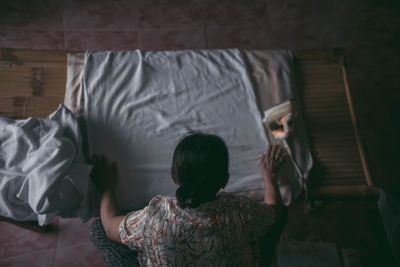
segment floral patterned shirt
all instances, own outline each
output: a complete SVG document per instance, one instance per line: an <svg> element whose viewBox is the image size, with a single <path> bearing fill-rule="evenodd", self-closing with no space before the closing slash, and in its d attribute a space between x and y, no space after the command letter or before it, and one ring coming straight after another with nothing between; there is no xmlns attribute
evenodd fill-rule
<svg viewBox="0 0 400 267"><path fill-rule="evenodd" d="M132 249L138 250L138 260L142 266L248 266L254 265L254 259L252 255L258 239L270 229L275 218L274 209L269 205L257 202L248 198L236 196L228 193L219 193L214 201L202 204L196 209L188 208L184 209L180 208L175 196L155 196L145 208L138 211L129 213L120 224L119 231L122 242Z"/></svg>

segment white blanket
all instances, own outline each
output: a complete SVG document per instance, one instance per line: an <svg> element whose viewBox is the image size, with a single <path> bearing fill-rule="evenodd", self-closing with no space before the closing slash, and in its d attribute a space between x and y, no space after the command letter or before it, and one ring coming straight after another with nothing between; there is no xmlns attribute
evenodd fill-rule
<svg viewBox="0 0 400 267"><path fill-rule="evenodd" d="M61 104L58 109L46 119L34 118L23 120L16 120L0 117L0 215L22 221L38 220L41 225L50 223L53 218L58 215L76 216L85 220L91 216L89 205L90 200L88 195L89 175L92 166L84 164L84 160L81 150L81 138L78 124L72 113Z"/></svg>
<svg viewBox="0 0 400 267"><path fill-rule="evenodd" d="M244 54L237 49L227 50L167 51L153 52L149 51L103 52L90 51L86 52L83 80L83 117L86 123L89 153L104 154L117 164L119 172L119 179L117 188L119 204L124 209L142 208L155 194L174 194L176 187L169 176L173 151L180 137L189 131L196 130L219 135L225 140L229 149L230 157L230 173L231 177L226 190L235 192L264 188L263 181L257 164L268 144L257 105L253 86ZM276 84L283 78L286 84L291 84L287 52L271 52L271 74L277 77ZM291 201L291 187L297 196L301 190L301 183L296 178L292 167L288 173L291 178L281 185L285 193L286 204ZM308 171L311 165L307 143L305 154L299 156L304 158L303 170ZM293 96L292 88L285 88L281 95ZM269 99L268 103L275 102ZM283 67L279 66L280 61Z"/></svg>

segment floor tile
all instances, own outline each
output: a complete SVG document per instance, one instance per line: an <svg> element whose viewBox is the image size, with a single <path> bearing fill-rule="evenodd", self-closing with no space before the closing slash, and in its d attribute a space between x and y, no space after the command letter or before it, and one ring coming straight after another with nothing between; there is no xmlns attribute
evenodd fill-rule
<svg viewBox="0 0 400 267"><path fill-rule="evenodd" d="M29 253L37 252L51 249L56 247L57 237L57 229L51 232L45 233L38 233L23 229L14 225L4 222L0 222L0 258L11 257Z"/></svg>
<svg viewBox="0 0 400 267"><path fill-rule="evenodd" d="M399 86L400 82L400 58L393 56L394 50L387 46L385 47L376 46L378 47L366 47L362 48L360 45L360 50L348 48L347 51L348 55L347 55L349 71L349 77L352 88L356 91L361 90L367 92L369 91L364 89L376 89L388 87L393 88Z"/></svg>
<svg viewBox="0 0 400 267"><path fill-rule="evenodd" d="M66 31L65 34L65 50L76 51L82 51L90 49L101 50L133 50L138 48L138 40L137 31Z"/></svg>
<svg viewBox="0 0 400 267"><path fill-rule="evenodd" d="M60 50L64 50L64 35L62 31L52 31L20 30L16 30L4 29L0 28L0 47L11 48L29 49Z"/></svg>
<svg viewBox="0 0 400 267"><path fill-rule="evenodd" d="M92 218L84 224L80 219L75 218L71 219L59 219L59 227L57 245L58 248L63 248L71 246L86 244L91 244L88 233L89 228L90 224L96 219Z"/></svg>
<svg viewBox="0 0 400 267"><path fill-rule="evenodd" d="M312 20L325 18L326 19L332 16L333 11L332 7L333 7L331 0L318 1L310 0L268 0L267 3L268 17L271 23L275 24L276 23L283 22L286 20L303 20L305 19Z"/></svg>
<svg viewBox="0 0 400 267"><path fill-rule="evenodd" d="M78 0L65 1L64 16L64 26L66 31L75 30L87 30L91 29L104 31L105 30L115 30L119 31L126 30L133 30L137 28L138 14L137 6L134 3L138 1L122 0L118 0L110 1L106 0L92 1L88 0L84 1Z"/></svg>
<svg viewBox="0 0 400 267"><path fill-rule="evenodd" d="M22 267L27 266L48 267L52 267L54 263L55 257L56 249L52 249L44 251L28 254L21 255L13 257L4 258L0 258L0 267Z"/></svg>
<svg viewBox="0 0 400 267"><path fill-rule="evenodd" d="M138 25L140 29L169 28L182 28L203 27L205 20L205 16L204 7L201 1L179 1L157 0L150 0L148 1L141 1L138 7L139 18Z"/></svg>
<svg viewBox="0 0 400 267"><path fill-rule="evenodd" d="M343 43L341 35L337 28L334 18L334 11L332 1L320 1L316 2L312 0L289 0L285 1L275 0L270 0L267 2L268 18L270 27L276 48L295 49L317 49L342 47Z"/></svg>
<svg viewBox="0 0 400 267"><path fill-rule="evenodd" d="M55 266L60 267L69 267L71 266L90 267L94 266L99 267L107 266L94 246L90 244L85 244L83 245L78 245L69 247L61 248L57 248L57 251L55 261Z"/></svg>
<svg viewBox="0 0 400 267"><path fill-rule="evenodd" d="M259 27L207 27L206 34L207 48L211 49L220 48L230 48L253 49L265 49L273 47L273 40L266 27L261 26Z"/></svg>
<svg viewBox="0 0 400 267"><path fill-rule="evenodd" d="M343 41L332 20L325 20L325 19L316 21L312 20L286 20L282 19L282 21L277 23L270 23L272 37L274 41L275 48L296 49L314 49L333 48L342 47Z"/></svg>
<svg viewBox="0 0 400 267"><path fill-rule="evenodd" d="M166 50L189 49L200 49L205 48L205 39L204 30L203 26L198 28L184 29L163 29L143 30L139 31L139 48L146 50Z"/></svg>
<svg viewBox="0 0 400 267"><path fill-rule="evenodd" d="M350 16L354 16L355 13L359 15L369 13L379 13L384 12L391 9L400 8L400 2L395 0L385 0L381 1L367 0L359 1L361 0L345 0L347 1L339 0L332 0L334 9L337 15L341 16L343 18Z"/></svg>
<svg viewBox="0 0 400 267"><path fill-rule="evenodd" d="M204 1L206 8L207 19L206 24L208 27L223 26L235 26L248 27L260 25L264 25L268 22L267 7L267 1L262 1L252 0L248 1L228 0L221 0L217 1Z"/></svg>
<svg viewBox="0 0 400 267"><path fill-rule="evenodd" d="M40 30L44 29L49 30L63 30L63 0L45 1L47 0L26 1L2 0L0 7L0 27L7 27L11 29L29 29Z"/></svg>
<svg viewBox="0 0 400 267"><path fill-rule="evenodd" d="M354 16L341 20L337 18L338 22L338 26L342 34L347 57L351 68L359 68L360 71L376 72L377 68L384 68L384 71L392 71L400 68L400 58L392 55L396 54L400 45L400 40L398 37L400 33L400 20L394 20L392 15L389 13L371 14L367 14L360 16Z"/></svg>
<svg viewBox="0 0 400 267"><path fill-rule="evenodd" d="M395 34L398 33L400 25L400 21L393 18L394 13L389 11L385 13L373 13L361 15L355 15L343 18L339 15L335 17L338 29L343 33L343 38L346 40L352 40L359 39L360 42L368 42L373 41L377 42L383 39L390 37L394 37Z"/></svg>

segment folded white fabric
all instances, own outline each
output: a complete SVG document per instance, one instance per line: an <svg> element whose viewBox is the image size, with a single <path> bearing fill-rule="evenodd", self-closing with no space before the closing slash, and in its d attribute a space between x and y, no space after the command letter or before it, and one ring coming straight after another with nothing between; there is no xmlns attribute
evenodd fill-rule
<svg viewBox="0 0 400 267"><path fill-rule="evenodd" d="M64 106L60 104L60 107L46 119L36 118L31 118L24 120L16 120L0 117L0 215L21 221L38 220L41 225L50 223L55 216L64 214L63 212L86 219L90 216L89 209L81 204L86 202L89 180L89 176L92 166L84 164L84 160L81 150L81 138L78 124L73 114Z"/></svg>

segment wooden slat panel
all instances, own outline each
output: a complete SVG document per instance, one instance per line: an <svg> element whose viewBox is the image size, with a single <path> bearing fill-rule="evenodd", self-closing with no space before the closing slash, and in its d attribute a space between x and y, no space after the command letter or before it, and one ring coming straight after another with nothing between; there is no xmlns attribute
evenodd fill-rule
<svg viewBox="0 0 400 267"><path fill-rule="evenodd" d="M326 181L324 179L324 182L320 185L318 185L318 187L327 186L349 186L360 185L364 185L366 184L362 181L366 178L360 177L358 179L354 179L351 177L346 177L342 180L336 178L338 177L327 176ZM311 187L314 188L316 187Z"/></svg>
<svg viewBox="0 0 400 267"><path fill-rule="evenodd" d="M57 109L57 108L63 101L63 96L42 97L30 96L32 97L27 97L26 112L26 116L29 117L46 117Z"/></svg>
<svg viewBox="0 0 400 267"><path fill-rule="evenodd" d="M26 62L17 64L8 62L0 61L0 94L3 96L29 96L33 95L40 96L55 96L64 95L65 91L66 73L66 66L62 63L38 63Z"/></svg>
<svg viewBox="0 0 400 267"><path fill-rule="evenodd" d="M351 94L350 89L347 78L347 71L344 60L344 57L341 57L341 67L342 73L344 77L344 82L347 99L348 100L351 119L353 126L354 133L356 140L357 147L360 154L360 158L361 162L365 175L366 181L369 186L372 186L373 184L368 165L367 166L367 161L363 145L362 144L357 119L355 113Z"/></svg>
<svg viewBox="0 0 400 267"><path fill-rule="evenodd" d="M66 64L67 60L67 51L60 51L38 50L28 50L20 49L4 48L0 48L0 60L4 61L19 62L32 62L43 63L56 62Z"/></svg>
<svg viewBox="0 0 400 267"><path fill-rule="evenodd" d="M2 97L27 96L32 95L33 91L31 84L32 82L32 72L31 68L22 65L17 65L14 63L5 62L1 61L0 64L0 93Z"/></svg>
<svg viewBox="0 0 400 267"><path fill-rule="evenodd" d="M333 198L337 199L340 198L344 199L353 198L369 198L376 199L378 192L376 188L372 188L364 185L358 185L354 186L325 186L312 189L310 194L313 198L320 199L326 199Z"/></svg>
<svg viewBox="0 0 400 267"><path fill-rule="evenodd" d="M8 117L16 119L20 119L26 117L25 112L25 107L27 102L27 98L23 96L5 97L1 95L0 96L0 116Z"/></svg>
<svg viewBox="0 0 400 267"><path fill-rule="evenodd" d="M303 60L303 62L307 60L319 60L323 59L328 60L334 60L335 58L335 51L331 49L324 49L316 50L318 49L315 49L311 50L305 50L293 51L294 56L298 59Z"/></svg>
<svg viewBox="0 0 400 267"><path fill-rule="evenodd" d="M0 115L14 118L39 117L46 117L57 108L60 103L62 103L65 91L66 75L66 53L62 51L42 51L30 50L8 49L0 49Z"/></svg>
<svg viewBox="0 0 400 267"><path fill-rule="evenodd" d="M366 180L355 136L344 83L344 78L342 72L340 58L335 55L329 55L329 59L323 60L324 53L320 53L320 57L297 57L295 64L296 74L298 78L300 90L302 95L303 105L313 155L322 172L323 176L317 181L318 187L325 186L335 186L366 185Z"/></svg>

